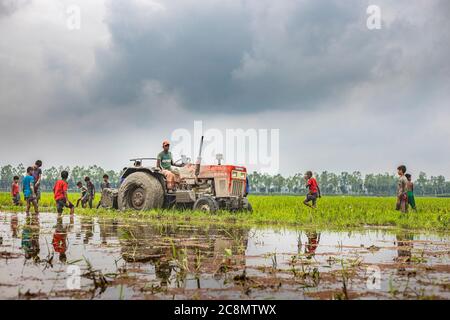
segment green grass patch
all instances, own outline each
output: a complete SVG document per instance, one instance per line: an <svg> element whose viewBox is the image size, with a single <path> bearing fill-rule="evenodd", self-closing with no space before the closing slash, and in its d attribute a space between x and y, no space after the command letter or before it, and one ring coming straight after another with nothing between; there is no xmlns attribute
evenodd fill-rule
<svg viewBox="0 0 450 320"><path fill-rule="evenodd" d="M249 199L252 204L254 211L250 213L241 212L233 213L222 211L212 215L201 212L176 210L154 210L139 212L130 211L122 212L114 210L98 209L87 209L77 208L75 213L83 215L110 216L115 217L145 217L163 220L185 220L201 222L201 221L242 224L298 225L305 227L315 227L322 228L343 229L352 227L383 226L421 230L447 231L450 225L450 198L417 198L418 212L411 212L403 214L395 210L395 198L383 197L325 197L319 200L317 209L310 209L302 204L303 197L291 196L250 196ZM9 212L24 212L24 206L16 207L12 205L9 193L0 193L0 211ZM40 211L45 212L56 212L55 204L52 193L43 193L40 204ZM70 199L74 204L79 194L69 194ZM99 198L97 195L94 205L98 204Z"/></svg>

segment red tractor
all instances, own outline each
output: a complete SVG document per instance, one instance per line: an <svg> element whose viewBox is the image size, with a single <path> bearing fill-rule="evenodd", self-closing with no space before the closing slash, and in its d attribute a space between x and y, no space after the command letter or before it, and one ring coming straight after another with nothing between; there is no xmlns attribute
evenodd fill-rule
<svg viewBox="0 0 450 320"><path fill-rule="evenodd" d="M119 189L107 189L103 191L101 203L103 207L111 207L121 210L147 210L161 208L181 208L214 212L220 209L234 211L240 210L252 211L252 207L247 198L247 172L245 167L230 165L221 165L220 160L218 165L201 165L201 153L203 142L202 138L198 160L195 165L185 158L181 160L182 165L179 169L179 181L176 190L168 192L166 185L166 180L159 168L142 166L142 160L157 160L153 158L144 158L132 159L134 165L125 169L122 173L121 182Z"/></svg>

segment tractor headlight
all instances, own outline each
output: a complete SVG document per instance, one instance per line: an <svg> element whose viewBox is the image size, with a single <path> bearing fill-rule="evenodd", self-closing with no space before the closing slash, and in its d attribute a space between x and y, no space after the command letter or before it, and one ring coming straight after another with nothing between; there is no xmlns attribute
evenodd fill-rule
<svg viewBox="0 0 450 320"><path fill-rule="evenodd" d="M245 172L237 171L233 170L232 173L232 178L235 179L245 180L246 178L246 174Z"/></svg>

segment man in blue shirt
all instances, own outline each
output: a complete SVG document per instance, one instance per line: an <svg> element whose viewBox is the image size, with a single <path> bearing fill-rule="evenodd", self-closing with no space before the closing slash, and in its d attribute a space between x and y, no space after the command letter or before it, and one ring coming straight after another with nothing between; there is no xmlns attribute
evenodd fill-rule
<svg viewBox="0 0 450 320"><path fill-rule="evenodd" d="M249 193L250 189L248 175L246 176L246 180L245 195L247 196Z"/></svg>
<svg viewBox="0 0 450 320"><path fill-rule="evenodd" d="M38 214L38 207L34 185L33 168L28 166L27 170L27 174L23 179L22 183L23 185L23 189L24 197L26 201L26 213L28 216L30 209L32 203L33 205L35 213L36 214Z"/></svg>

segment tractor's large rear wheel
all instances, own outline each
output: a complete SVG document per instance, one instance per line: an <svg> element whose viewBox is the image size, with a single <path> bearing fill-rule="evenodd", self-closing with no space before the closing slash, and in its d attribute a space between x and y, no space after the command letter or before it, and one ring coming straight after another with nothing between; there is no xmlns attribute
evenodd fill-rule
<svg viewBox="0 0 450 320"><path fill-rule="evenodd" d="M122 184L118 193L118 204L119 210L124 210L128 209L135 210L147 210L161 208L164 202L164 191L162 186L158 179L151 175L143 172L136 172L129 175Z"/></svg>

